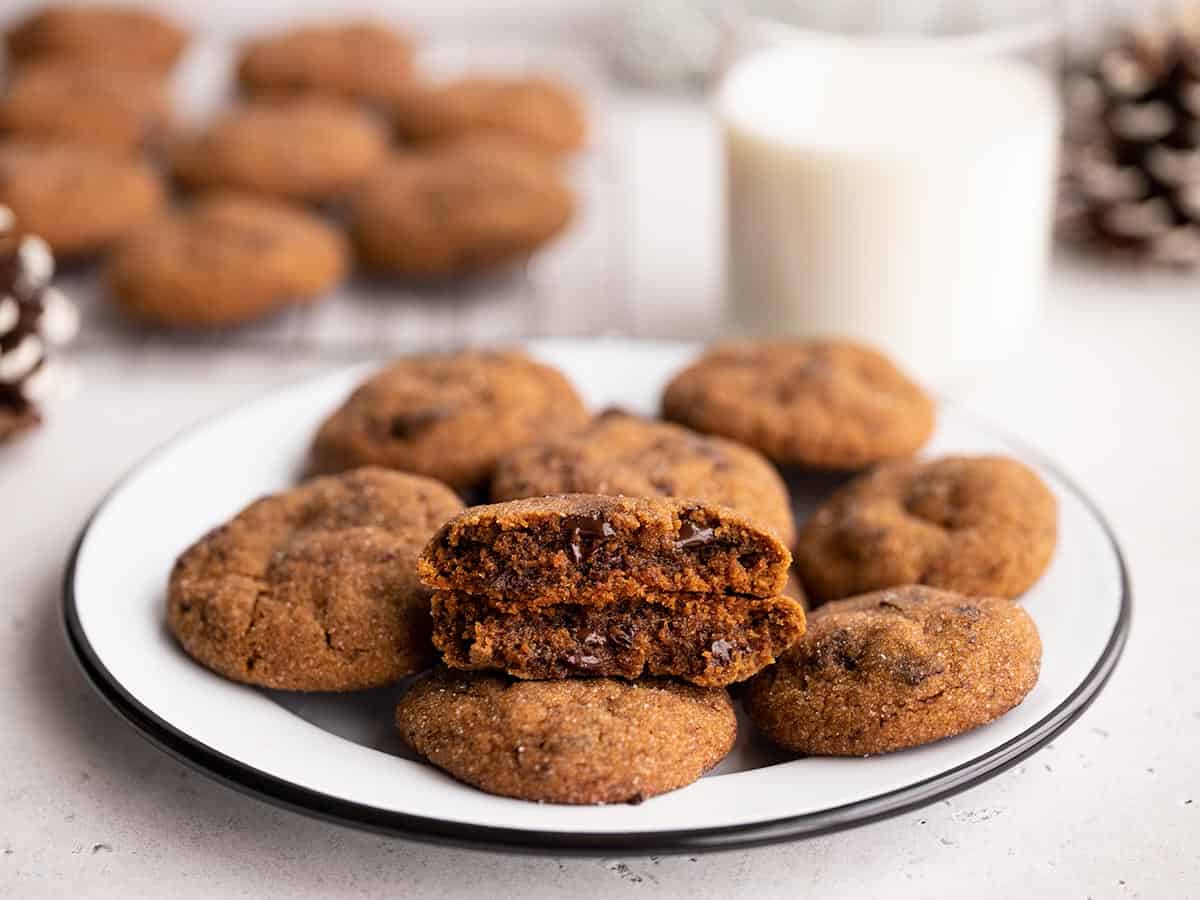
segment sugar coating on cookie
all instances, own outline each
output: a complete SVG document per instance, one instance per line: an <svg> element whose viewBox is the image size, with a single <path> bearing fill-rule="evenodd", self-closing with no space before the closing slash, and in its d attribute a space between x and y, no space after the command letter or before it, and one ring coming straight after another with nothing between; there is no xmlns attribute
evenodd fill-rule
<svg viewBox="0 0 1200 900"><path fill-rule="evenodd" d="M934 424L934 404L928 395L883 355L870 347L844 340L775 339L735 341L716 345L670 381L663 395L663 416L703 432L721 435L753 447L780 465L850 471L915 452L930 438Z"/></svg>
<svg viewBox="0 0 1200 900"><path fill-rule="evenodd" d="M332 287L346 274L349 253L340 232L320 219L298 208L262 198L216 193L202 198L182 211L153 222L135 232L115 251L108 273L111 298L125 313L149 323L182 328L212 328L234 325L263 317L291 303L314 301Z"/></svg>
<svg viewBox="0 0 1200 900"><path fill-rule="evenodd" d="M257 501L186 550L174 565L168 588L168 625L186 652L206 667L233 680L279 689L336 691L361 689L391 683L431 664L429 593L418 581L414 565L418 551L438 525L463 507L454 492L430 479L371 468L320 479Z"/></svg>
<svg viewBox="0 0 1200 900"><path fill-rule="evenodd" d="M245 46L238 64L237 77L243 89L257 97L283 97L315 93L369 100L385 100L396 95L411 78L413 47L407 36L378 22L354 22L304 25L281 33L252 40Z"/></svg>
<svg viewBox="0 0 1200 900"><path fill-rule="evenodd" d="M756 726L775 743L794 752L817 755L869 755L913 747L949 737L993 721L1020 703L1034 686L1040 671L1041 642L1034 622L1024 609L1001 598L974 598L922 586L904 586L831 603L811 615L808 632L789 653L750 682L745 697L746 708Z"/></svg>
<svg viewBox="0 0 1200 900"><path fill-rule="evenodd" d="M351 198L348 218L361 263L374 272L418 278L442 278L478 273L523 261L565 229L574 213L574 196L558 168L544 157L506 139L473 137L428 150L398 152L378 167Z"/></svg>
<svg viewBox="0 0 1200 900"><path fill-rule="evenodd" d="M552 681L512 681L502 676L451 672L440 668L414 685L399 703L395 719L403 740L414 751L459 780L494 794L532 801L568 804L636 803L694 782L727 755L736 738L737 722L728 694L723 689L705 689L676 682L650 679L631 682L599 678Z"/></svg>
<svg viewBox="0 0 1200 900"><path fill-rule="evenodd" d="M402 139L415 144L439 143L468 135L495 134L514 139L542 152L561 154L580 149L586 140L587 125L583 106L573 92L558 82L542 77L506 77L472 76L441 84L411 83L393 99L391 107L396 131Z"/></svg>
<svg viewBox="0 0 1200 900"><path fill-rule="evenodd" d="M42 237L58 257L69 258L91 254L106 248L159 213L165 204L165 193L161 181L153 169L142 161L121 159L88 147L15 140L0 142L0 203L10 208L23 229Z"/></svg>
<svg viewBox="0 0 1200 900"><path fill-rule="evenodd" d="M578 494L526 499L474 507L446 523L431 540L418 563L421 576L430 587L487 597L494 605L524 608L559 603L607 604L620 599L642 597L647 591L776 596L785 588L792 556L771 530L728 508L693 500Z"/></svg>
<svg viewBox="0 0 1200 900"><path fill-rule="evenodd" d="M802 526L796 547L796 565L806 589L816 603L877 589L906 584L923 584L969 594L1013 598L1025 592L1044 572L1053 554L1057 537L1057 504L1052 492L1033 470L1013 458L989 456L950 456L928 461L910 460L887 463L843 486Z"/></svg>
<svg viewBox="0 0 1200 900"><path fill-rule="evenodd" d="M227 113L201 132L173 143L170 154L173 171L182 182L194 188L226 188L297 200L328 200L358 185L383 158L386 148L386 135L364 111L332 99L308 97L277 103L248 103Z"/></svg>
<svg viewBox="0 0 1200 900"><path fill-rule="evenodd" d="M316 469L332 472L368 463L431 475L463 491L484 485L491 477L498 458L539 437L574 428L587 419L583 401L562 373L517 351L472 350L448 353L426 353L401 358L369 378L324 422L314 440L312 455Z"/></svg>
<svg viewBox="0 0 1200 900"><path fill-rule="evenodd" d="M54 60L21 67L9 82L0 98L0 133L28 138L93 146L118 154L134 154L153 146L166 133L170 118L170 106L165 84L160 78L142 71L94 63L63 62Z"/></svg>
<svg viewBox="0 0 1200 900"><path fill-rule="evenodd" d="M752 677L797 642L806 627L801 603L786 596L762 598L722 594L673 593L649 591L599 606L585 601L523 607L512 601L505 603L451 591L438 591L433 597L434 641L448 667L472 670L499 670L523 679L617 676L633 680L643 675L672 676L703 686L725 686Z"/></svg>
<svg viewBox="0 0 1200 900"><path fill-rule="evenodd" d="M795 541L795 526L787 487L774 467L758 453L742 445L717 437L702 435L678 425L651 420L618 411L606 411L576 431L523 447L500 461L490 489L494 502L563 493L590 493L635 496L668 496L699 499L731 507L772 528L786 546Z"/></svg>
<svg viewBox="0 0 1200 900"><path fill-rule="evenodd" d="M21 65L32 60L62 59L125 67L144 67L152 71L164 72L174 65L185 48L187 36L179 26L159 14L132 6L104 5L71 6L55 4L43 7L16 24L5 36L9 58Z"/></svg>

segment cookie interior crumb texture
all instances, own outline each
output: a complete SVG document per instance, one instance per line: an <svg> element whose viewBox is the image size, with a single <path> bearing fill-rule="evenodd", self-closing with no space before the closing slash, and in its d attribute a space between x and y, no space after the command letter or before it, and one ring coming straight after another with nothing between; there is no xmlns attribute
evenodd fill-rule
<svg viewBox="0 0 1200 900"><path fill-rule="evenodd" d="M577 602L601 605L647 591L737 594L774 598L785 588L791 559L790 551L766 528L725 507L670 498L632 498L595 495L562 495L474 507L446 524L430 542L419 562L421 576L429 586L487 597L495 603L517 602L523 605Z"/></svg>
<svg viewBox="0 0 1200 900"><path fill-rule="evenodd" d="M511 603L498 607L481 598L450 592L437 592L433 598L434 642L449 666L460 669L498 669L524 679L609 676L636 678L642 675L674 676L702 686L724 686L750 677L795 643L804 632L804 611L797 601L784 597L768 598L678 593L650 593L600 606L584 603L565 603L524 609Z"/></svg>
<svg viewBox="0 0 1200 900"><path fill-rule="evenodd" d="M503 676L438 670L414 684L398 705L395 722L406 745L457 779L494 794L533 801L567 804L635 803L693 782L727 755L736 738L738 723L726 691L651 679L632 682L600 678L551 681L513 681Z"/></svg>
<svg viewBox="0 0 1200 900"><path fill-rule="evenodd" d="M929 461L911 460L887 463L843 486L803 524L796 548L796 563L807 591L816 603L902 584L925 584L973 595L1018 597L1046 571L1057 541L1057 504L1053 494L1035 472L1014 458L987 456L949 456Z"/></svg>
<svg viewBox="0 0 1200 900"><path fill-rule="evenodd" d="M169 579L167 624L186 652L203 665L230 679L278 689L317 691L355 690L387 684L427 667L433 660L428 592L419 582L415 569L416 555L434 528L463 507L451 490L428 478L368 468L312 481L258 501L205 536L180 556Z"/></svg>
<svg viewBox="0 0 1200 900"><path fill-rule="evenodd" d="M811 614L808 632L778 663L756 676L747 687L745 706L755 724L770 740L794 752L817 755L867 755L914 747L958 734L992 721L1019 704L1034 686L1040 672L1041 642L1032 619L1021 607L1001 598L974 598L922 586L906 586L830 603Z"/></svg>

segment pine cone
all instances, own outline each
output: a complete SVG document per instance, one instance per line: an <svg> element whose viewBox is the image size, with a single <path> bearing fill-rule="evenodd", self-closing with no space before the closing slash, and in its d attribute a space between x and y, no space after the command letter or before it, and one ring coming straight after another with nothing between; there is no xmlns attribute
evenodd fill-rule
<svg viewBox="0 0 1200 900"><path fill-rule="evenodd" d="M1090 62L1069 71L1065 83L1066 140L1063 164L1063 201L1060 221L1064 236L1143 260L1181 267L1200 266L1200 6L1150 25L1126 29Z"/></svg>
<svg viewBox="0 0 1200 900"><path fill-rule="evenodd" d="M70 341L78 327L78 314L71 302L49 284L54 270L53 257L45 242L34 235L18 235L11 211L0 205L0 442L41 422L37 403L49 393L59 376L59 369L50 357L50 347Z"/></svg>

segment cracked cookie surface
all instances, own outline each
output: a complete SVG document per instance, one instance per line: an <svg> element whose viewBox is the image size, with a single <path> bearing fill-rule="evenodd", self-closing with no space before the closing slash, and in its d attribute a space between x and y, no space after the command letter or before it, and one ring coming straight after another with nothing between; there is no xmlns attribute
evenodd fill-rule
<svg viewBox="0 0 1200 900"><path fill-rule="evenodd" d="M422 546L441 523L462 509L461 501L447 487L431 479L367 467L338 476L325 477L256 501L228 522L209 533L178 557L168 587L168 626L187 653L203 665L233 680L279 689L336 691L362 689L390 683L431 665L429 593L418 581L414 562Z"/></svg>
<svg viewBox="0 0 1200 900"><path fill-rule="evenodd" d="M184 209L146 224L123 241L113 254L108 273L111 297L125 313L149 323L182 328L217 328L259 319L291 303L314 301L344 276L348 265L348 250L339 231L313 214L281 202L246 195L221 193L205 196Z"/></svg>
<svg viewBox="0 0 1200 900"><path fill-rule="evenodd" d="M499 501L565 493L590 493L633 496L694 498L731 507L770 527L789 548L795 541L795 527L787 487L774 467L757 452L722 438L699 434L683 427L610 409L576 431L524 447L501 459L491 485L492 500Z"/></svg>
<svg viewBox="0 0 1200 900"><path fill-rule="evenodd" d="M585 141L587 126L581 103L565 86L542 77L508 78L473 76L441 84L411 83L393 97L391 105L396 131L402 139L414 144L433 144L473 135L501 135L544 153L561 154L580 149Z"/></svg>
<svg viewBox="0 0 1200 900"><path fill-rule="evenodd" d="M304 97L277 103L248 103L226 113L203 131L173 143L170 154L173 171L181 181L192 188L241 190L297 201L320 201L332 199L358 185L384 157L387 137L363 110L332 99Z"/></svg>
<svg viewBox="0 0 1200 900"><path fill-rule="evenodd" d="M500 457L533 440L579 426L588 417L581 399L562 373L517 351L470 350L448 353L426 353L400 358L365 381L320 427L312 448L313 466L322 471L336 471L360 465L376 465L428 475L464 491L487 483Z"/></svg>
<svg viewBox="0 0 1200 900"><path fill-rule="evenodd" d="M286 97L314 93L364 100L382 100L394 96L411 79L413 48L407 35L375 22L357 22L309 24L247 43L238 65L237 76L241 87L256 97Z"/></svg>
<svg viewBox="0 0 1200 900"><path fill-rule="evenodd" d="M927 394L882 354L867 346L842 340L737 340L716 345L671 380L663 395L663 416L702 432L724 436L755 448L779 465L836 470L853 470L914 452L928 440L934 427L934 404Z"/></svg>
<svg viewBox="0 0 1200 900"><path fill-rule="evenodd" d="M1025 592L1041 575L1051 560L1057 537L1057 505L1054 496L1037 474L1014 458L988 456L948 456L930 461L908 460L885 464L843 486L803 524L796 546L796 565L808 595L815 604L877 589L908 584L923 584L973 595L1015 597Z"/></svg>
<svg viewBox="0 0 1200 900"><path fill-rule="evenodd" d="M883 753L933 742L991 722L1020 703L1038 681L1042 647L1035 624L1024 609L1001 598L970 598L956 593L918 586L907 586L833 602L811 614L807 635L775 665L752 679L744 696L747 710L757 727L775 743L794 752L816 755L863 755Z"/></svg>
<svg viewBox="0 0 1200 900"><path fill-rule="evenodd" d="M475 135L429 149L399 150L377 167L350 198L348 219L360 261L372 272L415 278L438 279L475 274L521 262L562 232L573 219L575 196L557 166L539 154L505 138Z"/></svg>
<svg viewBox="0 0 1200 900"><path fill-rule="evenodd" d="M693 782L730 752L736 737L737 722L728 694L722 689L705 689L676 682L647 679L632 682L601 678L515 682L501 675L454 672L440 668L413 685L397 706L396 722L406 745L457 779L494 794L533 801L569 804L634 803Z"/></svg>

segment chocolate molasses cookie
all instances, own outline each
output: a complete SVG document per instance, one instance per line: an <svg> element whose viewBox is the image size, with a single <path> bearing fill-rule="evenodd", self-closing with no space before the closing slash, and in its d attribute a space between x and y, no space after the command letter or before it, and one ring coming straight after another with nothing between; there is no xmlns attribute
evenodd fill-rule
<svg viewBox="0 0 1200 900"><path fill-rule="evenodd" d="M471 138L427 150L398 152L374 171L351 198L349 218L360 261L373 272L420 278L440 278L477 273L524 260L567 227L574 210L574 196L556 167L538 154L508 140L496 138Z"/></svg>
<svg viewBox="0 0 1200 900"><path fill-rule="evenodd" d="M1042 646L1034 622L1022 608L1000 598L973 598L925 587L907 586L831 603L812 615L807 635L777 663L749 683L744 702L753 722L768 738L790 751L816 755L868 755L912 747L956 735L996 719L1020 703L1038 681Z"/></svg>
<svg viewBox="0 0 1200 900"><path fill-rule="evenodd" d="M277 103L250 103L227 113L203 132L172 144L170 155L175 175L190 188L228 188L296 200L317 201L330 199L358 185L385 155L386 137L365 112L336 100L308 97Z"/></svg>
<svg viewBox="0 0 1200 900"><path fill-rule="evenodd" d="M402 738L409 747L457 779L494 794L539 802L572 804L635 803L693 782L730 752L736 737L736 718L726 691L650 679L630 682L602 678L546 682L515 682L502 676L460 673L439 669L417 682L400 701L396 716Z"/></svg>
<svg viewBox="0 0 1200 900"><path fill-rule="evenodd" d="M544 153L561 154L579 149L586 138L586 122L581 104L572 92L559 83L540 77L509 78L477 76L437 85L412 82L392 100L393 120L400 138L415 144L439 143L469 135L496 134L515 140Z"/></svg>
<svg viewBox="0 0 1200 900"><path fill-rule="evenodd" d="M781 465L852 471L889 458L906 456L920 448L932 434L935 410L931 399L884 356L871 348L847 341L782 339L730 342L713 347L669 383L663 397L664 416L702 432L716 434L747 444Z"/></svg>
<svg viewBox="0 0 1200 900"><path fill-rule="evenodd" d="M20 141L0 141L0 203L10 208L24 230L40 235L59 258L68 259L92 254L105 249L162 211L166 196L156 172L141 161L121 159L88 147Z"/></svg>
<svg viewBox="0 0 1200 900"><path fill-rule="evenodd" d="M632 496L692 498L728 506L773 529L784 545L791 546L795 539L795 527L787 489L775 468L757 452L729 440L695 433L684 427L643 418L614 410L598 416L576 431L527 446L500 460L492 485L492 500L499 501L565 493L590 493Z"/></svg>
<svg viewBox="0 0 1200 900"><path fill-rule="evenodd" d="M186 652L203 665L233 680L279 689L335 691L359 689L388 684L431 664L429 594L417 580L414 559L437 525L463 508L457 497L442 484L417 476L370 468L317 480L257 501L184 552L171 573L168 592L168 625Z"/></svg>
<svg viewBox="0 0 1200 900"><path fill-rule="evenodd" d="M280 34L257 39L247 44L238 65L237 76L242 87L254 96L285 97L308 93L317 93L367 100L385 100L395 96L410 79L412 67L412 45L407 37L381 24L370 22L352 22L341 24L321 24L301 26Z"/></svg>
<svg viewBox="0 0 1200 900"><path fill-rule="evenodd" d="M5 37L10 60L20 65L47 59L78 61L128 68L143 67L154 72L166 72L175 64L185 48L187 36L177 25L158 14L131 6L89 4L84 6L54 4L42 7L16 24Z"/></svg>
<svg viewBox="0 0 1200 900"><path fill-rule="evenodd" d="M1029 588L1048 566L1056 543L1057 513L1055 497L1034 471L1016 460L1003 457L952 456L930 461L909 460L887 463L843 486L802 526L796 549L796 563L806 590L816 603L877 589L907 584L923 584L968 594L1014 598Z"/></svg>
<svg viewBox="0 0 1200 900"><path fill-rule="evenodd" d="M117 154L128 155L150 148L162 140L169 125L170 109L165 85L160 78L140 71L100 64L50 61L27 65L18 71L0 96L0 133L34 139L93 146Z"/></svg>
<svg viewBox="0 0 1200 900"><path fill-rule="evenodd" d="M146 225L123 243L114 254L109 272L110 293L121 310L146 322L181 328L226 327L262 317L290 303L314 300L342 279L348 266L348 254L342 234L315 216L275 201L229 194L206 196L182 211Z"/></svg>
<svg viewBox="0 0 1200 900"><path fill-rule="evenodd" d="M489 480L500 457L539 437L572 429L586 420L586 411L577 393L562 373L519 352L474 350L451 353L428 353L401 358L367 380L321 426L311 451L316 469L332 472L368 463L431 475L463 491L481 486Z"/></svg>
<svg viewBox="0 0 1200 900"><path fill-rule="evenodd" d="M531 607L569 602L600 606L654 592L751 595L768 599L785 589L791 557L787 548L767 528L726 507L675 498L636 498L578 494L525 499L471 508L441 527L420 558L421 578L431 587L489 598L496 606Z"/></svg>

